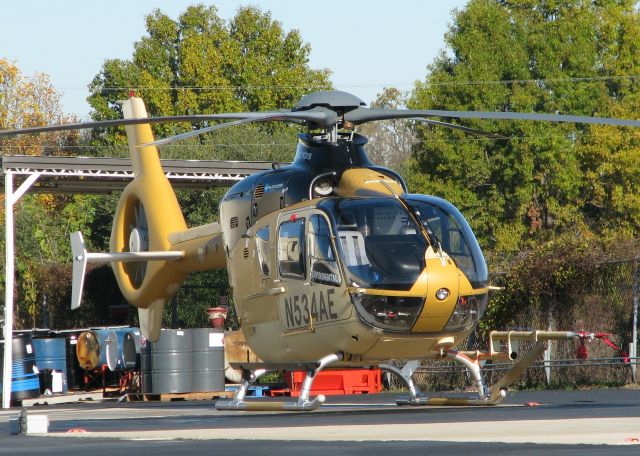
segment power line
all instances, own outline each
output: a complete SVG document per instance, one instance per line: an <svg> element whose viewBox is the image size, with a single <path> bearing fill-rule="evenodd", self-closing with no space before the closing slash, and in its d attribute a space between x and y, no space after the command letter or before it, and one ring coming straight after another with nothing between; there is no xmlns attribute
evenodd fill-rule
<svg viewBox="0 0 640 456"><path fill-rule="evenodd" d="M525 79L489 80L461 81L443 81L439 82L427 81L418 81L426 85L437 86L493 85L521 84L532 83L540 84L545 83L566 83L595 82L625 80L640 80L640 75L621 75L617 76L605 76L583 77ZM153 87L147 86L108 86L100 87L100 90L112 91L127 90L163 91L174 90L208 90L213 91L236 90L264 90L273 89L277 90L292 89L319 89L325 87L321 85L227 85L205 86L190 85L186 86ZM379 83L354 83L334 84L339 87L350 88L413 86L416 82L381 82ZM62 90L87 90L87 86L64 85L54 86Z"/></svg>
<svg viewBox="0 0 640 456"><path fill-rule="evenodd" d="M465 81L431 82L425 82L426 85L437 86L450 86L473 85L496 85L519 84L533 83L540 84L542 83L595 82L621 80L640 80L640 75L622 75L620 76L581 77L557 78L531 79L492 80Z"/></svg>

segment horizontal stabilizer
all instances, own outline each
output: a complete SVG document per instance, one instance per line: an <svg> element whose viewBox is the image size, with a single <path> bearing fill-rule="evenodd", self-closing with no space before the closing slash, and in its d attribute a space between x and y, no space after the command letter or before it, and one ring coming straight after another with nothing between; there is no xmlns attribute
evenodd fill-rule
<svg viewBox="0 0 640 456"><path fill-rule="evenodd" d="M174 260L178 260L183 258L185 254L183 251L135 252L99 253L91 253L87 252L83 238L82 233L78 231L71 234L71 244L73 259L73 268L72 291L71 309L74 310L80 307L86 269L87 263L131 262L147 261Z"/></svg>

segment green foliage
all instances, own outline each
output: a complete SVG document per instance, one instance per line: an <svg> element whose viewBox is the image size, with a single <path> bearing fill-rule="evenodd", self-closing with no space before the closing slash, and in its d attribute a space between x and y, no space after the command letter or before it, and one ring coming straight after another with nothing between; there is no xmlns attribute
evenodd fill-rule
<svg viewBox="0 0 640 456"><path fill-rule="evenodd" d="M46 327L54 329L82 328L92 326L103 326L112 323L109 306L125 304L124 300L115 283L115 279L110 267L106 265L94 268L90 267L85 280L85 297L79 310L70 310L72 273L71 266L54 263L41 263L36 266L34 273L37 284L37 293L34 302L34 312L28 315L24 314L24 310L18 313L18 319L17 324L23 327ZM25 293L29 292L29 288L22 288L20 292ZM18 298L24 298L22 294Z"/></svg>
<svg viewBox="0 0 640 456"><path fill-rule="evenodd" d="M298 128L290 126L278 126L268 131L262 126L249 124L211 132L202 139L194 138L183 140L178 143L160 146L160 150L163 158L217 160L262 161L279 162L290 162L295 154L297 139Z"/></svg>
<svg viewBox="0 0 640 456"><path fill-rule="evenodd" d="M191 6L175 21L156 9L146 19L147 34L134 44L131 60L107 60L92 82L89 102L93 109L92 116L96 120L122 117L119 101L127 97L131 88L144 99L150 116L278 109L292 107L299 98L309 91L330 87L327 70L313 70L308 67L309 45L304 43L297 31L285 32L279 22L272 20L270 14L253 7L240 8L234 18L227 22L218 17L216 7ZM198 159L290 161L295 151L297 128L281 125L257 126L250 125L226 130L161 147L162 158ZM210 271L191 275L170 306L177 303L177 313L165 311L164 325L186 327L208 325L206 308L217 304L219 295L230 295L225 271ZM214 190L205 192L181 191L178 196L189 226L209 223L217 219L218 202L225 191ZM96 203L91 242L96 250L108 250L111 219L118 197L100 196ZM93 130L92 137L96 155L127 157L126 141L123 128L105 131ZM153 127L157 136L166 136L204 125L171 124ZM89 290L86 297L89 301L93 299Z"/></svg>
<svg viewBox="0 0 640 456"><path fill-rule="evenodd" d="M519 256L504 267L506 273L493 279L505 290L494 293L491 299L491 305L481 324L483 330L511 328L520 324L533 314L543 315L542 319L547 319L548 315L557 317L575 304L571 298L581 294L590 287L598 273L597 264L602 261L604 248L601 242L596 240L586 241L568 237L540 245L534 249Z"/></svg>
<svg viewBox="0 0 640 456"><path fill-rule="evenodd" d="M456 131L419 127L417 132L422 144L415 148L409 184L414 191L437 194L451 200L468 216L482 243L493 249L505 251L531 246L565 232L610 234L619 229L630 235L640 232L638 213L638 136L624 129L540 122L469 120L464 125L499 133L509 139L497 140L473 138ZM544 112L582 115L636 117L640 80L625 76L637 74L640 61L640 18L633 1L598 2L575 0L565 2L529 0L471 0L464 9L455 13L453 24L446 36L447 49L429 67L429 74L424 82L418 83L409 102L410 107L426 109Z"/></svg>
<svg viewBox="0 0 640 456"><path fill-rule="evenodd" d="M631 310L633 277L640 250L639 242L619 237L615 242L600 238L578 239L572 236L564 235L511 258L504 256L495 256L490 259L498 273L494 273L492 283L505 288L492 294L489 308L479 327L486 334L493 329L505 330L523 326L539 329L552 325L556 328L610 332L624 339L630 336L632 314Z"/></svg>
<svg viewBox="0 0 640 456"><path fill-rule="evenodd" d="M92 221L95 210L95 197L91 195L57 196L48 195L27 195L20 207L16 219L16 240L22 246L28 246L27 251L20 255L25 255L25 260L38 258L42 262L46 261L64 264L71 262L71 253L69 239L70 234L76 231L83 230L87 236L92 235L88 227Z"/></svg>
<svg viewBox="0 0 640 456"><path fill-rule="evenodd" d="M64 271L71 270L71 254L69 237L72 232L81 231L91 237L91 226L96 209L96 197L91 195L57 196L44 194L25 196L16 211L15 229L16 237L16 279L20 292L17 299L18 326L34 327L43 325L43 315L48 312L47 307L69 307L70 298L63 302L56 300L68 297L70 293L71 277ZM44 296L49 298L45 305ZM68 275L70 280L64 281Z"/></svg>
<svg viewBox="0 0 640 456"><path fill-rule="evenodd" d="M175 21L156 9L146 19L147 36L135 43L132 60L107 60L91 84L89 102L93 109L92 117L97 120L122 117L118 101L127 97L129 89L134 89L144 99L151 116L265 110L291 108L300 97L311 91L330 87L328 70L313 70L308 67L309 45L304 43L296 30L285 32L279 22L272 20L271 15L254 7L242 7L228 23L220 18L214 6L197 5L188 7ZM94 139L103 144L122 144L124 140L123 129L113 133L94 131ZM187 125L172 125L155 126L157 135L166 136L191 128Z"/></svg>

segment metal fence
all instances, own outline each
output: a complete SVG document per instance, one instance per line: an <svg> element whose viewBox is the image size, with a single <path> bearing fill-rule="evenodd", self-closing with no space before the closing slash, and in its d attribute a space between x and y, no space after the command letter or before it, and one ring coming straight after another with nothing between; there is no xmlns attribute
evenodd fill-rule
<svg viewBox="0 0 640 456"><path fill-rule="evenodd" d="M533 388L547 386L566 387L584 385L619 385L637 382L637 342L638 308L640 297L640 275L637 258L630 260L601 262L593 271L593 276L586 281L589 285L569 294L549 296L542 298L533 296L529 303L518 314L513 327L492 329L543 330L565 330L601 333L602 338L583 342L583 348L580 341L549 342L549 346L542 359L532 365L521 378L519 386ZM465 367L447 361L426 362L415 372L414 377L417 383L426 389L461 389L469 385ZM487 363L482 367L488 384L497 380L512 364L496 361ZM486 338L476 331L461 348L468 350L488 350ZM528 347L526 343L520 346L520 353L526 352ZM608 339L611 343L607 344L602 339Z"/></svg>

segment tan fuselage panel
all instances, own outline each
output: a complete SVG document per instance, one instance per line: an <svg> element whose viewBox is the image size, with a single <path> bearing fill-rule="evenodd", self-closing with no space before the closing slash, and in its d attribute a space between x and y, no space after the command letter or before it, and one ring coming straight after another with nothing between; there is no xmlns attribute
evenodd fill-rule
<svg viewBox="0 0 640 456"><path fill-rule="evenodd" d="M365 168L353 168L344 171L341 176L335 194L342 197L359 196L375 197L378 196L398 196L404 193L402 186L396 181L385 175L377 171Z"/></svg>
<svg viewBox="0 0 640 456"><path fill-rule="evenodd" d="M220 225L218 222L204 225L180 232L170 234L169 239L171 246L170 250L179 251L183 251L185 254L184 258L176 262L176 265L180 270L188 273L193 272L224 268L226 264L226 256L223 241L223 237Z"/></svg>

